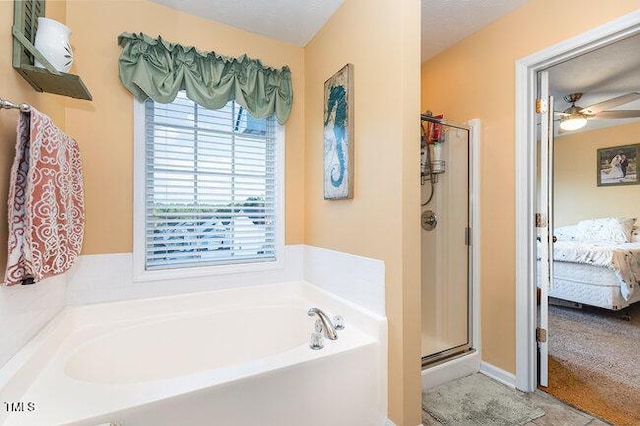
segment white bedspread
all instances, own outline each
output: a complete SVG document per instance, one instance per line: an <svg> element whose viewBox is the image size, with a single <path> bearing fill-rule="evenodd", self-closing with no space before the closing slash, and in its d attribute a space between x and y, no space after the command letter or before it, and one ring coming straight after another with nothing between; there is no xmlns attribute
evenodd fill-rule
<svg viewBox="0 0 640 426"><path fill-rule="evenodd" d="M598 243L571 241L559 241L554 244L554 261L578 263L606 267L613 270L621 283L621 293L625 300L628 300L640 286L640 243L610 243L604 242Z"/></svg>

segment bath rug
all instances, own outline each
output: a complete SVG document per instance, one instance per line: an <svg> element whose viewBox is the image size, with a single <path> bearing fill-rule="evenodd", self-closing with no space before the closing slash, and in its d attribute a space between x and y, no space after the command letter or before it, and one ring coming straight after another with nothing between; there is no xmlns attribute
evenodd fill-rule
<svg viewBox="0 0 640 426"><path fill-rule="evenodd" d="M545 414L542 409L530 401L520 392L480 374L475 374L444 384L430 390L423 395L423 410L445 426L508 426L523 425Z"/></svg>

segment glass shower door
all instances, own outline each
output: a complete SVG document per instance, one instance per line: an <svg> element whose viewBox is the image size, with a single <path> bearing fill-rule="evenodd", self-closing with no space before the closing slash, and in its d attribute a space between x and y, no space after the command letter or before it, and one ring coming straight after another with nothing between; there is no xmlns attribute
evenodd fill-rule
<svg viewBox="0 0 640 426"><path fill-rule="evenodd" d="M422 299L422 356L424 365L467 351L471 348L470 309L470 266L469 227L470 209L469 204L470 170L469 155L470 133L468 127L423 117L423 128L426 134L423 138L422 197Z"/></svg>

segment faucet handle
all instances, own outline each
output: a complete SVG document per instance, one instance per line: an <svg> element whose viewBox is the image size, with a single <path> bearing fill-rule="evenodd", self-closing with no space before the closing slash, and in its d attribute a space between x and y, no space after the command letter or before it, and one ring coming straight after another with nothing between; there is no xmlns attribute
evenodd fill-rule
<svg viewBox="0 0 640 426"><path fill-rule="evenodd" d="M311 334L310 341L310 348L314 350L318 350L323 348L323 337L322 333L318 332L314 332Z"/></svg>
<svg viewBox="0 0 640 426"><path fill-rule="evenodd" d="M335 329L338 330L342 330L345 328L344 319L341 315L337 315L333 317L333 324Z"/></svg>
<svg viewBox="0 0 640 426"><path fill-rule="evenodd" d="M314 324L314 328L317 333L322 333L324 328L322 321L318 318L315 322Z"/></svg>

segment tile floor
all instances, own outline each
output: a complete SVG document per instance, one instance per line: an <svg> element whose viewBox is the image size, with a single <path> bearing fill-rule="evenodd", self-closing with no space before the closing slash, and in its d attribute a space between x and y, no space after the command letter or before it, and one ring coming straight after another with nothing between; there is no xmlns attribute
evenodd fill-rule
<svg viewBox="0 0 640 426"><path fill-rule="evenodd" d="M529 399L544 410L546 414L524 425L525 426L603 426L608 424L590 415L565 404L557 399L541 391L537 391L533 393L525 394ZM425 414L423 426L441 426L443 425L427 413ZM514 389L513 392L520 392Z"/></svg>

